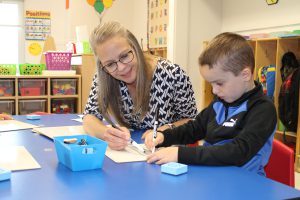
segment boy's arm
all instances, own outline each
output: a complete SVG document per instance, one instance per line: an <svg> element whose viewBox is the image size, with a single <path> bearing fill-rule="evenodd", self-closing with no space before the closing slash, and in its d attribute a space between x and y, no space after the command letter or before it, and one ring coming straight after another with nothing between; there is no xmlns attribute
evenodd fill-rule
<svg viewBox="0 0 300 200"><path fill-rule="evenodd" d="M231 165L242 166L255 156L258 152L264 145L269 138L275 131L277 119L276 115L276 111L274 105L269 102L264 102L261 104L256 104L248 114L245 120L244 126L241 131L231 142L221 145L208 146L206 147L200 146L195 148L183 147L179 147L178 156L178 162L190 164L217 165Z"/></svg>
<svg viewBox="0 0 300 200"><path fill-rule="evenodd" d="M194 120L191 120L185 124L182 125L174 128L163 131L164 139L163 143L159 145L164 147L173 145L178 144L190 144L202 139L205 137L206 129L206 125L208 122L208 115L210 112L209 110L212 108L208 107L199 113Z"/></svg>

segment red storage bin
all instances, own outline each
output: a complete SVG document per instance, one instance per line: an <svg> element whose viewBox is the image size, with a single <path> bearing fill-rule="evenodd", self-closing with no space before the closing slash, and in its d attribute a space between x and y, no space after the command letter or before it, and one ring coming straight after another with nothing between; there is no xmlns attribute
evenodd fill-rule
<svg viewBox="0 0 300 200"><path fill-rule="evenodd" d="M19 94L22 96L38 96L45 95L46 93L46 79L20 79L19 82Z"/></svg>

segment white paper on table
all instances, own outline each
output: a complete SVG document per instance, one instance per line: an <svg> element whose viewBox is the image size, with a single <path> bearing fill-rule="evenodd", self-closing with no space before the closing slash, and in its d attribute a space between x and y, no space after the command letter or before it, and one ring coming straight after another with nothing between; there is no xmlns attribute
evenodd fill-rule
<svg viewBox="0 0 300 200"><path fill-rule="evenodd" d="M146 154L141 153L134 149L136 147L131 147L133 146L129 145L123 150L119 151L110 149L111 148L107 147L106 154L106 156L112 160L117 163L134 162L142 161L146 161L146 158L148 154L150 154L149 150L147 150L144 144L139 144L142 148L146 150Z"/></svg>
<svg viewBox="0 0 300 200"><path fill-rule="evenodd" d="M56 127L48 127L34 128L32 131L37 133L40 134L44 135L52 139L55 137L60 136L64 136L79 135L86 134L86 133L83 128L83 126L60 126Z"/></svg>
<svg viewBox="0 0 300 200"><path fill-rule="evenodd" d="M38 126L27 123L22 122L15 120L0 120L0 132L12 131L19 130L29 129L37 127L40 127Z"/></svg>
<svg viewBox="0 0 300 200"><path fill-rule="evenodd" d="M0 149L0 168L1 168L13 171L22 170L37 169L42 167L39 164L32 156L27 150L24 146L1 146Z"/></svg>

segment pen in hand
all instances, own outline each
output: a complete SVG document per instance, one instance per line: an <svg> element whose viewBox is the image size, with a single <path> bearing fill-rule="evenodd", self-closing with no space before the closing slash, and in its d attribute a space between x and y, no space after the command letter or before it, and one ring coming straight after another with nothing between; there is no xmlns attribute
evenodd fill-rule
<svg viewBox="0 0 300 200"><path fill-rule="evenodd" d="M154 120L153 136L152 141L153 139L153 143L154 145L155 140L157 136L157 132L158 120L158 111L159 111L158 107L157 107ZM155 145L152 150L152 153L156 152L155 151Z"/></svg>
<svg viewBox="0 0 300 200"><path fill-rule="evenodd" d="M136 142L131 138L130 139L129 144L130 144L137 148L140 152L145 153L147 152ZM122 131L119 127L112 123L111 125L112 127L117 129L121 131Z"/></svg>

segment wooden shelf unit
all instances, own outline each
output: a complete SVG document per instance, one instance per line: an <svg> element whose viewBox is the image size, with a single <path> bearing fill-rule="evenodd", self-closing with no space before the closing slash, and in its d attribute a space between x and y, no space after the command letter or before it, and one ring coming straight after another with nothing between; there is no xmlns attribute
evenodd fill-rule
<svg viewBox="0 0 300 200"><path fill-rule="evenodd" d="M280 89L282 82L280 73L281 61L282 57L287 51L292 51L296 56L298 60L300 57L300 37L290 37L288 38L267 38L263 39L249 40L249 43L252 48L254 52L255 60L254 79L258 78L257 77L257 73L259 68L263 66L267 66L271 64L275 64L276 68L275 88L274 93L274 103L276 107L278 114L278 100ZM297 133L292 133L290 132L286 133L286 137L290 140L296 142L296 151L295 155L296 171L300 172L300 111L300 107L299 105L298 118L298 126ZM202 85L202 89L201 93L202 101L201 110L207 106L211 102L213 98L211 85L203 79L201 81ZM282 131L277 130L275 137L281 140L283 139L283 135ZM203 46L206 47L208 43L207 41L203 42ZM300 105L300 98L299 103Z"/></svg>
<svg viewBox="0 0 300 200"><path fill-rule="evenodd" d="M150 48L149 51L150 53L156 56L162 57L163 58L167 58L167 47L162 47L160 48Z"/></svg>
<svg viewBox="0 0 300 200"><path fill-rule="evenodd" d="M51 100L56 99L74 99L76 102L75 109L76 107L76 113L81 113L81 75L63 75L65 76L53 75L46 76L38 75L27 75L7 76L0 76L0 80L9 80L7 79L13 80L14 84L14 96L2 96L0 97L0 101L11 100L13 100L15 105L14 110L16 111L13 114L19 115L20 110L19 107L20 100L46 100L46 112L51 113ZM19 93L19 82L20 80L24 80L27 79L42 79L46 81L45 90L45 95L35 96L21 96ZM74 95L52 95L51 86L51 80L54 79L76 79L77 81L76 90L76 94Z"/></svg>
<svg viewBox="0 0 300 200"><path fill-rule="evenodd" d="M96 73L96 63L95 56L92 54L83 54L81 55L73 55L72 58L71 63L72 67L76 70L76 74L80 74L82 79L81 84L82 91L81 94L81 111L83 112L89 96L92 84L93 78Z"/></svg>

